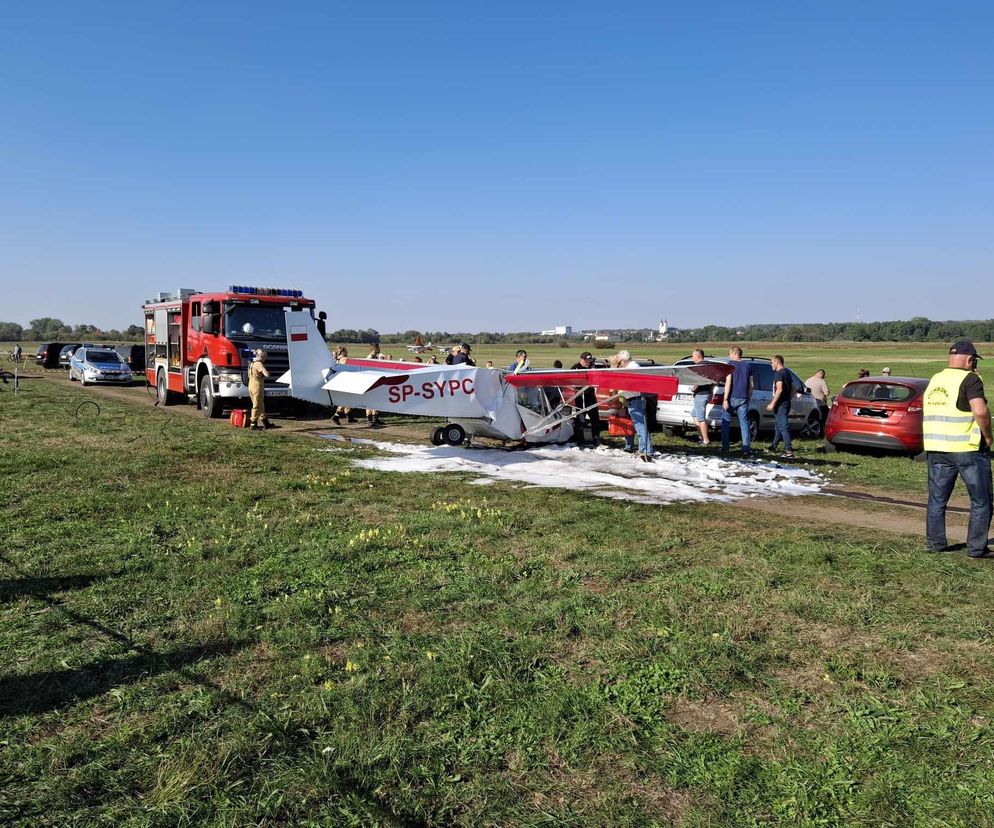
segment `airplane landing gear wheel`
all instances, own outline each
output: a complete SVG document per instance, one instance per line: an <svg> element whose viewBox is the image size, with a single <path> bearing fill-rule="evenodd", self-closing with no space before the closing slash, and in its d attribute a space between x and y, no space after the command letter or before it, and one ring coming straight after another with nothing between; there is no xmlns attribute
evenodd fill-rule
<svg viewBox="0 0 994 828"><path fill-rule="evenodd" d="M457 424L450 424L444 427L444 442L453 446L457 446L463 443L466 437L466 433L463 427Z"/></svg>
<svg viewBox="0 0 994 828"><path fill-rule="evenodd" d="M437 427L432 432L430 438L432 444L436 446L442 446L445 442L445 429L442 427Z"/></svg>

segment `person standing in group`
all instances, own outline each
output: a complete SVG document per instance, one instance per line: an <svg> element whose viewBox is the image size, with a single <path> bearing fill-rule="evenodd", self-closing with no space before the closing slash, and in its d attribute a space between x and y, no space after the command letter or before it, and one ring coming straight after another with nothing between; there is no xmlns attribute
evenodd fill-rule
<svg viewBox="0 0 994 828"><path fill-rule="evenodd" d="M528 358L527 351L523 349L516 350L516 352L514 361L509 365L507 371L513 374L517 374L530 369L530 362Z"/></svg>
<svg viewBox="0 0 994 828"><path fill-rule="evenodd" d="M884 367L881 372L882 376L890 377L892 374L892 369L889 367Z"/></svg>
<svg viewBox="0 0 994 828"><path fill-rule="evenodd" d="M587 385L573 402L575 409L588 409L574 417L574 435L578 448L586 448L585 431L585 423L589 423L591 431L590 448L595 448L599 446L601 425L595 388ZM583 351L579 357L579 361L571 366L571 370L589 370L595 367L594 357L590 351Z"/></svg>
<svg viewBox="0 0 994 828"><path fill-rule="evenodd" d="M949 350L948 366L932 377L923 397L923 436L928 465L928 494L926 528L926 540L929 551L940 552L947 550L945 517L947 505L958 477L963 478L971 502L967 539L967 551L970 558L994 558L994 551L988 547L988 537L994 505L992 497L991 450L992 441L991 414L985 397L982 379L971 367L980 358L971 341L963 339L953 343Z"/></svg>
<svg viewBox="0 0 994 828"><path fill-rule="evenodd" d="M625 402L638 438L638 446L639 459L645 462L653 462L654 458L653 449L646 419L646 403L645 396L638 392L622 392L621 397ZM636 361L632 359L629 351L623 350L617 353L618 369L642 367ZM630 447L634 448L633 443L628 443Z"/></svg>
<svg viewBox="0 0 994 828"><path fill-rule="evenodd" d="M862 379L870 376L870 372L865 368L861 368L858 372L857 377L858 379Z"/></svg>
<svg viewBox="0 0 994 828"><path fill-rule="evenodd" d="M705 384L693 386L693 398L692 417L699 431L699 437L698 442L705 446L710 445L707 417L707 408L713 395L715 384ZM700 349L694 349L692 353L692 360L695 364L703 362L705 358L704 351Z"/></svg>
<svg viewBox="0 0 994 828"><path fill-rule="evenodd" d="M333 422L337 425L341 425L340 416L345 415L347 419L347 423L355 423L356 419L350 407L344 406L337 406L332 416ZM346 364L349 358L347 347L343 345L337 347L333 353L336 364Z"/></svg>
<svg viewBox="0 0 994 828"><path fill-rule="evenodd" d="M378 427L383 425L379 416L379 412L373 409L366 409L366 417L368 425L372 427ZM367 359L374 360L381 360L384 358L382 354L378 343L373 343Z"/></svg>
<svg viewBox="0 0 994 828"><path fill-rule="evenodd" d="M813 376L806 380L805 384L818 406L822 435L829 411L830 390L825 379L826 373L824 369L818 369Z"/></svg>
<svg viewBox="0 0 994 828"><path fill-rule="evenodd" d="M770 362L774 374L773 391L771 401L767 406L767 411L774 412L774 434L773 441L770 447L770 452L776 452L782 440L784 447L783 458L790 459L794 457L789 426L789 417L794 390L792 375L786 370L783 355L774 355Z"/></svg>
<svg viewBox="0 0 994 828"><path fill-rule="evenodd" d="M451 364L455 365L464 364L470 367L475 367L476 363L471 356L471 347L467 342L462 342L457 351L453 351Z"/></svg>
<svg viewBox="0 0 994 828"><path fill-rule="evenodd" d="M248 384L249 394L252 405L250 417L250 429L257 429L262 428L267 429L277 427L267 419L265 408L264 380L271 375L265 367L266 351L262 349L255 350L254 358L248 369Z"/></svg>
<svg viewBox="0 0 994 828"><path fill-rule="evenodd" d="M444 361L446 365L450 365L454 364L455 357L460 354L460 345L453 345L446 356Z"/></svg>
<svg viewBox="0 0 994 828"><path fill-rule="evenodd" d="M751 364L742 360L742 349L736 345L729 349L729 357L734 370L725 380L721 429L721 451L727 453L730 449L730 427L732 415L737 415L740 427L743 455L747 456L751 453L748 413L750 400L754 385Z"/></svg>

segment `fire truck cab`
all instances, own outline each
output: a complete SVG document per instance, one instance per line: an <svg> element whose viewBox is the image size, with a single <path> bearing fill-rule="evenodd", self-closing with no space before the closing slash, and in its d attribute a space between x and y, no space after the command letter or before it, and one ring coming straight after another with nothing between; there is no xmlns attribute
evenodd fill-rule
<svg viewBox="0 0 994 828"><path fill-rule="evenodd" d="M290 390L274 381L289 369L284 311L310 309L313 315L314 301L303 297L300 290L232 285L224 292L204 293L190 288L161 293L143 305L145 320L146 378L148 384L156 388L158 402L163 405L194 399L206 417L222 417L224 407L248 398L247 371L257 349L267 350L266 366L271 376L265 381L266 398L287 398Z"/></svg>

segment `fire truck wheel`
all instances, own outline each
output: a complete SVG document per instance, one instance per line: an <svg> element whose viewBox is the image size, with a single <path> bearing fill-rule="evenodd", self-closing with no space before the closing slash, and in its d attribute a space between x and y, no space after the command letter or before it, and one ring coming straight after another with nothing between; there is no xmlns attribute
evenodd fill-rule
<svg viewBox="0 0 994 828"><path fill-rule="evenodd" d="M174 400L173 396L168 390L165 371L160 369L157 375L156 389L158 404L165 406L172 404Z"/></svg>
<svg viewBox="0 0 994 828"><path fill-rule="evenodd" d="M201 381L198 398L200 408L203 414L209 418L220 418L222 415L222 401L214 396L212 385L209 375L204 374Z"/></svg>
<svg viewBox="0 0 994 828"><path fill-rule="evenodd" d="M430 439L432 444L436 446L442 446L445 442L445 429L442 427L437 427L432 431Z"/></svg>
<svg viewBox="0 0 994 828"><path fill-rule="evenodd" d="M464 428L457 424L450 424L444 427L444 441L450 445L457 446L464 442L466 434Z"/></svg>

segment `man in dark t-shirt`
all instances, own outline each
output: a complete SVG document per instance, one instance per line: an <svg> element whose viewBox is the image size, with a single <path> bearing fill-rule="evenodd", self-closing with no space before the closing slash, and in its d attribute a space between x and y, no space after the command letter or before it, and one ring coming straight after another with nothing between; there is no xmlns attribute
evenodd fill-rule
<svg viewBox="0 0 994 828"><path fill-rule="evenodd" d="M929 551L948 551L945 521L946 507L958 477L965 483L971 502L967 536L967 553L972 558L994 558L994 552L988 546L989 529L994 506L991 472L991 415L984 393L983 382L975 370L979 355L970 340L957 340L949 349L948 367L932 377L923 397L923 440L928 462L928 499L926 523L926 540Z"/></svg>
<svg viewBox="0 0 994 828"><path fill-rule="evenodd" d="M770 362L774 373L773 396L766 410L774 412L774 436L770 449L771 453L777 451L780 441L784 443L784 458L789 459L794 458L789 427L789 416L793 391L793 381L790 372L786 370L783 355L774 355Z"/></svg>
<svg viewBox="0 0 994 828"><path fill-rule="evenodd" d="M578 409L587 409L583 414L577 415L574 419L574 437L579 448L586 448L586 443L584 430L585 422L589 422L591 430L591 448L597 448L600 443L600 420L595 389L587 386L574 401L574 407ZM571 366L571 370L589 370L595 367L595 361L591 351L584 351L577 362Z"/></svg>

